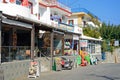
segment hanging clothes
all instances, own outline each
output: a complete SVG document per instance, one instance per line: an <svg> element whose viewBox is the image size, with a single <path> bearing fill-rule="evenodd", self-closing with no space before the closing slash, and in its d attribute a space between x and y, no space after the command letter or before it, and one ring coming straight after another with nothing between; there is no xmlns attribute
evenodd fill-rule
<svg viewBox="0 0 120 80"><path fill-rule="evenodd" d="M22 6L28 7L29 5L28 0L22 0Z"/></svg>
<svg viewBox="0 0 120 80"><path fill-rule="evenodd" d="M14 0L10 0L10 3L14 3L16 1Z"/></svg>

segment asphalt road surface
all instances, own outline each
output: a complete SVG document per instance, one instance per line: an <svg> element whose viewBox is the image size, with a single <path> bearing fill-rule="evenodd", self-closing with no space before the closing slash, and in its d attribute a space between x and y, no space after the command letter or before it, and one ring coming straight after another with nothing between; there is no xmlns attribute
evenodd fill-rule
<svg viewBox="0 0 120 80"><path fill-rule="evenodd" d="M85 67L73 68L75 69L69 70L57 71L56 73L55 71L49 72L41 73L40 77L35 79L27 79L30 80L120 80L120 64L116 64L112 63L114 64L104 64L92 65Z"/></svg>
<svg viewBox="0 0 120 80"><path fill-rule="evenodd" d="M22 79L24 78L20 79L21 80L120 80L120 64L116 63L117 64L113 63L109 63L109 64L107 63L103 63L105 64L91 65L85 67L81 67L75 68L71 70L56 71L46 72L40 74L40 77L35 78L37 79L31 78L26 78Z"/></svg>

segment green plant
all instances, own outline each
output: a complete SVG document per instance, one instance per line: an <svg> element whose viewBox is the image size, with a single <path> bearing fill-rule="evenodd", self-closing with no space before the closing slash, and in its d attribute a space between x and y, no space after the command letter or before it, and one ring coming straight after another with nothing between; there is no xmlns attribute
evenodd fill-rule
<svg viewBox="0 0 120 80"><path fill-rule="evenodd" d="M110 50L111 54L113 54L114 48L114 46L110 46Z"/></svg>
<svg viewBox="0 0 120 80"><path fill-rule="evenodd" d="M103 40L101 45L102 51L103 52L107 51L107 44L105 40Z"/></svg>

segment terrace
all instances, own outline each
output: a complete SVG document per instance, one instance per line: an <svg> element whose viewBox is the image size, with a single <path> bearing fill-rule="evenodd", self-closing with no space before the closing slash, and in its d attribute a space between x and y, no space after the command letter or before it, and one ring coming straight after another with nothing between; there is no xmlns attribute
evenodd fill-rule
<svg viewBox="0 0 120 80"><path fill-rule="evenodd" d="M66 10L71 12L71 8L68 7L63 4L62 4L59 2L55 0L40 0L39 2L47 6L53 7L56 6Z"/></svg>

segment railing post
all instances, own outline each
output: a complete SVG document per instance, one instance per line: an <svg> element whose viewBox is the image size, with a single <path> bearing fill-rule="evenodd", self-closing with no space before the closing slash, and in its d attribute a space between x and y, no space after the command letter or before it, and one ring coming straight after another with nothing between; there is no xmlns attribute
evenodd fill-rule
<svg viewBox="0 0 120 80"><path fill-rule="evenodd" d="M1 46L2 46L1 42L2 36L1 38L2 30L2 11L0 11L0 65L1 63Z"/></svg>

